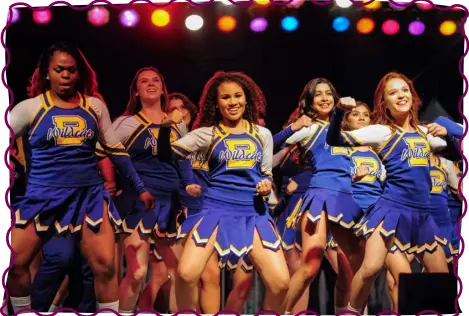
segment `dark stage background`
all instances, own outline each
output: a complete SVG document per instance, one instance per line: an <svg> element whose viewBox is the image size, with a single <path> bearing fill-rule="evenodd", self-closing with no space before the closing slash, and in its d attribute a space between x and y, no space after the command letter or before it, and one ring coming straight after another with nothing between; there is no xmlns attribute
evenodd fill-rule
<svg viewBox="0 0 469 316"><path fill-rule="evenodd" d="M20 20L9 27L6 33L6 42L12 60L7 70L7 81L13 91L15 104L26 98L26 87L40 53L55 41L65 40L76 43L83 51L98 74L100 90L108 105L112 119L123 112L128 99L129 87L136 71L141 67L153 66L159 69L165 77L169 92L181 92L197 103L205 83L216 70L236 70L246 72L261 86L268 100L267 125L274 133L278 132L296 106L303 87L312 78L325 77L331 80L341 96L352 96L371 105L375 88L381 77L389 71L399 71L414 79L416 87L423 101L422 117L428 121L437 115L448 115L460 122L458 102L463 92L463 81L458 69L458 64L463 54L463 38L460 31L448 38L439 33L439 24L450 18L460 25L465 11L422 11L414 5L402 11L395 11L386 2L378 11L370 12L356 6L343 10L334 5L320 6L307 2L298 9L274 6L261 7L254 5L249 7L229 6L217 3L202 8L186 3L176 3L164 8L172 15L168 27L158 28L151 23L151 15L155 8L147 4L132 5L141 17L137 27L127 29L120 25L119 14L126 6L110 7L110 22L104 26L94 27L87 20L87 10L76 11L66 7L52 7L52 21L47 25L39 25L33 22L31 9L20 9ZM325 259L320 274L311 287L309 308L325 314L333 314L333 288L336 276ZM386 292L385 279L383 274L369 302L370 312L375 313L390 307ZM262 287L257 279L245 312L256 313L262 304ZM237 20L237 29L230 33L223 33L217 29L217 19L223 15L233 15ZM371 17L377 24L372 34L360 35L354 26L360 17ZM204 18L204 27L199 32L190 32L184 25L185 18L195 12ZM385 36L381 30L382 21L394 18L401 24L401 31L395 36ZM293 32L284 32L280 26L280 19L290 13L299 19L299 28ZM250 19L264 15L270 24L265 33L255 33L249 29ZM348 16L352 24L348 31L339 34L332 27L333 18L340 15ZM426 24L426 31L422 36L412 37L407 30L408 24L418 18ZM230 286L228 279L225 296Z"/></svg>
<svg viewBox="0 0 469 316"><path fill-rule="evenodd" d="M241 70L253 77L263 90L268 100L268 127L274 132L278 131L296 105L304 85L312 78L321 76L330 79L342 96L352 96L371 104L375 87L382 76L388 71L397 70L413 78L424 103L423 109L438 102L454 119L460 121L457 105L463 91L463 81L458 69L458 63L463 53L463 38L459 29L455 35L447 37L441 35L438 28L442 21L451 19L460 24L465 11L421 10L414 5L402 11L396 11L386 3L377 11L371 12L357 6L342 9L333 4L320 6L307 2L297 9L270 5L244 7L215 3L206 7L197 7L187 3L175 3L165 8L171 15L171 22L165 28L157 28L151 22L151 14L156 8L148 4L134 4L132 8L140 14L140 23L134 28L124 28L119 21L119 14L126 6L108 7L110 11L109 23L100 27L92 26L87 19L87 10L77 11L65 6L51 8L52 20L48 25L37 25L32 19L32 9L20 8L20 20L9 27L6 33L6 42L11 55L11 62L7 70L7 80L14 93L15 104L26 98L26 87L40 53L55 41L66 40L77 44L83 51L98 74L100 91L107 103L113 119L122 113L128 98L128 88L135 73L140 67L155 66L163 73L170 92L182 92L197 103L204 85L216 70ZM217 19L226 13L238 19L235 31L226 34L217 29ZM356 21L366 15L377 22L373 34L360 35L355 28ZM195 12L204 18L204 27L198 32L189 31L184 24L185 17ZM385 36L381 30L382 21L390 18L396 19L401 25L400 32L394 36ZM249 29L250 19L264 15L270 23L265 33L255 33ZM280 19L289 14L295 15L299 21L298 30L286 33L280 26ZM412 37L407 30L408 24L419 17L426 25L426 31L422 36ZM342 34L332 28L333 18L340 15L347 16L351 21L350 29Z"/></svg>

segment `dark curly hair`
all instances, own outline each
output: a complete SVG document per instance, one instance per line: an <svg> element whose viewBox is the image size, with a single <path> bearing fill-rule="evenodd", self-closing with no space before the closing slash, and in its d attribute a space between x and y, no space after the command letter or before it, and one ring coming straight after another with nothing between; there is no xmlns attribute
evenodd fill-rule
<svg viewBox="0 0 469 316"><path fill-rule="evenodd" d="M27 89L27 95L31 98L35 97L49 90L50 88L50 81L46 79L51 59L55 52L63 52L69 54L75 59L79 76L79 80L75 88L84 95L96 97L100 98L102 101L102 97L98 92L97 76L95 72L88 62L81 50L67 43L59 42L50 46L39 58L36 69L30 79L30 83Z"/></svg>
<svg viewBox="0 0 469 316"><path fill-rule="evenodd" d="M134 115L142 110L142 105L140 99L140 97L136 95L137 91L137 81L140 74L145 71L153 71L160 77L162 84L162 92L160 100L161 102L161 109L166 113L168 97L167 87L163 77L159 70L153 67L146 67L138 70L131 84L129 94L129 100L127 104L126 109L123 115L129 116Z"/></svg>
<svg viewBox="0 0 469 316"><path fill-rule="evenodd" d="M241 86L246 96L246 107L243 115L243 119L256 124L260 113L265 113L266 101L264 94L257 84L248 76L241 72L229 72L217 71L205 85L199 104L199 112L195 123L194 124L194 128L214 126L222 120L221 114L217 108L218 91L217 89L220 84L226 82L235 82Z"/></svg>
<svg viewBox="0 0 469 316"><path fill-rule="evenodd" d="M189 127L188 125L188 128L190 131L194 122L195 121L198 110L194 103L190 101L188 97L181 93L172 93L168 95L168 103L172 100L177 99L181 100L183 103L183 107L190 112L191 120Z"/></svg>
<svg viewBox="0 0 469 316"><path fill-rule="evenodd" d="M324 78L315 78L308 82L304 88L301 94L299 102L299 107L300 115L306 115L310 117L314 122L317 118L317 114L313 107L314 96L316 91L317 85L321 84L325 84L329 85L330 89L331 89L334 101L334 107L338 102L339 98L340 98L335 88L329 80ZM331 111L330 118L332 115L333 111Z"/></svg>

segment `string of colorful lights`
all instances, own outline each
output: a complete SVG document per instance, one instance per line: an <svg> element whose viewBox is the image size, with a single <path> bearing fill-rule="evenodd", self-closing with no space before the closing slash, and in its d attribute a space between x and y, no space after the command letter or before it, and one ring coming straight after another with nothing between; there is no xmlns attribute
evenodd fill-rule
<svg viewBox="0 0 469 316"><path fill-rule="evenodd" d="M108 23L110 18L109 10L103 6L95 6L87 11L88 22L97 27L102 26ZM140 22L139 14L134 10L129 9L122 11L119 15L119 19L122 26L131 28L136 26ZM152 23L157 27L162 28L168 25L171 21L171 17L169 12L163 9L157 9L152 12L151 19ZM371 34L376 28L376 23L371 17L361 17L356 22L356 30L361 34ZM223 32L230 32L236 29L237 21L235 17L228 15L224 15L219 18L217 24L219 30ZM386 19L381 26L381 31L386 35L395 35L399 33L404 25L393 19ZM351 29L352 22L349 18L343 15L339 15L334 18L332 22L332 28L337 32L345 32ZM197 31L202 29L204 25L204 20L202 16L195 14L191 14L185 20L185 25L188 30L193 31ZM300 25L299 21L295 16L289 15L282 18L280 25L283 30L289 32L295 31ZM447 36L454 35L458 30L458 26L456 22L452 20L445 20L439 26L439 31L442 35ZM34 22L38 24L47 24L51 22L52 18L52 12L48 9L34 11L33 16ZM426 30L425 23L418 19L407 24L407 30L411 35L418 36L423 34ZM250 23L250 29L255 32L264 32L268 27L268 20L263 17L254 17ZM349 0L335 0L335 4L336 8L345 9L350 7L354 4ZM375 1L370 4L363 7L367 10L372 11L378 10L383 6L382 2ZM419 9L425 11L434 8L430 3L423 2L416 4ZM20 18L19 11L13 7L12 12L11 22L16 23ZM304 2L304 0L294 0L288 7L299 8ZM254 0L257 5L265 6L270 4L270 0ZM404 7L390 3L389 6L398 11L406 9ZM220 1L226 5L233 5L227 0Z"/></svg>

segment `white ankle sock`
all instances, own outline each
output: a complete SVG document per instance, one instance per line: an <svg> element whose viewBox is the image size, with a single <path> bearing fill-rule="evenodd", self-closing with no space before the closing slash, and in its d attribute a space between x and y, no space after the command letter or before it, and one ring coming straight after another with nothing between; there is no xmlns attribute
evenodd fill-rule
<svg viewBox="0 0 469 316"><path fill-rule="evenodd" d="M340 307L336 306L334 306L335 311L335 315L336 314L340 312L342 312L348 310L347 306Z"/></svg>
<svg viewBox="0 0 469 316"><path fill-rule="evenodd" d="M102 303L98 302L98 309L110 309L114 311L118 312L119 302L118 300L114 302L104 303Z"/></svg>
<svg viewBox="0 0 469 316"><path fill-rule="evenodd" d="M357 309L352 307L350 304L351 303L348 303L347 310L360 314L360 310Z"/></svg>
<svg viewBox="0 0 469 316"><path fill-rule="evenodd" d="M31 308L31 296L27 296L25 297L10 297L11 305L12 303L13 310L15 314L20 310L22 309L26 309Z"/></svg>
<svg viewBox="0 0 469 316"><path fill-rule="evenodd" d="M132 310L125 310L119 309L119 313L122 314L134 314L134 311Z"/></svg>
<svg viewBox="0 0 469 316"><path fill-rule="evenodd" d="M48 311L49 312L53 312L60 306L57 306L53 304L52 303Z"/></svg>

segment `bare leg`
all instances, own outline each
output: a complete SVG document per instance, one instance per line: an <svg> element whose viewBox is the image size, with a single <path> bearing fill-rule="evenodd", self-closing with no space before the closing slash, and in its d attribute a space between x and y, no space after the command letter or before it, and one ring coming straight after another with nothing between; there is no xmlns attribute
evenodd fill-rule
<svg viewBox="0 0 469 316"><path fill-rule="evenodd" d="M301 216L300 223L300 227L302 235L302 248L301 265L292 277L286 298L286 302L285 306L287 312L291 312L293 308L314 279L319 271L323 256L326 243L327 229L327 220L326 213L322 212L320 220L314 224L306 217L306 213Z"/></svg>
<svg viewBox="0 0 469 316"><path fill-rule="evenodd" d="M397 311L398 309L398 299L399 277L400 273L411 273L411 269L408 258L405 253L399 252L401 251L397 251L393 253L388 253L385 263L388 270L394 280L393 285L391 292L391 298L393 305L394 310Z"/></svg>
<svg viewBox="0 0 469 316"><path fill-rule="evenodd" d="M53 301L53 306L52 306L55 310L55 307L61 306L62 303L65 299L69 292L68 287L69 289L69 283L68 274L64 279ZM53 310L48 310L51 312L53 312Z"/></svg>
<svg viewBox="0 0 469 316"><path fill-rule="evenodd" d="M352 281L351 294L349 306L351 309L361 311L365 305L368 298L373 283L384 265L392 240L385 240L379 232L382 225L382 222L375 230L366 242L364 259L362 265L354 276Z"/></svg>
<svg viewBox="0 0 469 316"><path fill-rule="evenodd" d="M169 276L165 265L163 261L159 261L152 255L150 255L150 261L151 269L150 278L147 284L141 294L138 303L138 309L153 309L157 296L162 286L169 280Z"/></svg>
<svg viewBox="0 0 469 316"><path fill-rule="evenodd" d="M418 255L419 260L424 267L424 271L430 273L449 273L448 265L447 263L445 254L443 249L438 243L437 249L432 253L428 252L424 252Z"/></svg>
<svg viewBox="0 0 469 316"><path fill-rule="evenodd" d="M288 289L290 278L286 262L282 248L275 252L264 247L259 236L259 233L255 230L253 242L253 248L249 254L252 261L263 281L266 287L266 295L264 301L264 310L271 310L277 313L284 314L285 310L285 299Z"/></svg>
<svg viewBox="0 0 469 316"><path fill-rule="evenodd" d="M169 304L170 312L173 313L177 312L178 310L176 299L176 285L177 271L182 248L181 244L176 243L176 241L157 239L159 240L155 240L155 246L158 251L162 257L168 272L170 279L171 284Z"/></svg>
<svg viewBox="0 0 469 316"><path fill-rule="evenodd" d="M337 252L337 266L338 270L335 288L335 305L337 312L342 311L347 308L350 298L351 285L353 277L360 267L363 261L364 255L364 244L355 235L351 230L343 228L342 226L335 224L331 224L329 227L334 238L338 245Z"/></svg>
<svg viewBox="0 0 469 316"><path fill-rule="evenodd" d="M298 249L294 248L292 250L285 252L286 256L287 263L289 270L290 276L293 276L298 269L300 268L301 264L301 254ZM309 300L310 287L308 286L303 293L298 301L291 310L292 314L296 314L305 310L307 310L308 306Z"/></svg>
<svg viewBox="0 0 469 316"><path fill-rule="evenodd" d="M118 233L115 237L115 269L117 276L119 285L121 283L123 276L122 266L123 262L124 250L124 246L123 235L119 234Z"/></svg>
<svg viewBox="0 0 469 316"><path fill-rule="evenodd" d="M124 237L124 247L127 266L127 271L124 278L122 280L119 289L119 310L123 312L129 312L134 310L142 287L145 281L148 269L149 253L149 244L148 242L149 236L142 236L136 228L131 234Z"/></svg>
<svg viewBox="0 0 469 316"><path fill-rule="evenodd" d="M11 232L11 244L15 257L13 262L13 255L11 258L11 262L13 265L8 273L7 284L7 288L8 292L11 297L25 297L30 295L32 279L31 280L30 267L31 263L39 252L41 244L41 241L39 237L36 233L33 221L30 221L25 228L13 228Z"/></svg>
<svg viewBox="0 0 469 316"><path fill-rule="evenodd" d="M241 261L237 267L234 271L233 276L233 286L231 291L226 302L225 309L237 311L237 312L242 314L245 303L248 298L252 288L254 271L246 272L242 269Z"/></svg>
<svg viewBox="0 0 469 316"><path fill-rule="evenodd" d="M198 304L198 288L201 276L208 262L214 251L214 246L218 230L217 226L209 238L206 245L202 247L196 245L192 237L192 233L198 225L198 223L190 233L186 236L183 249L180 257L176 279L176 295L177 305L179 310L197 310Z"/></svg>
<svg viewBox="0 0 469 316"><path fill-rule="evenodd" d="M97 233L90 229L85 222L82 226L82 231L81 250L83 254L87 259L89 265L93 272L95 278L94 282L96 297L100 308L105 307L113 309L117 309L118 299L118 283L117 276L115 272L115 263L114 259L115 243L114 230L109 218L107 207L107 203L104 203L103 212L103 220Z"/></svg>
<svg viewBox="0 0 469 316"><path fill-rule="evenodd" d="M207 264L201 277L201 283L202 283L200 295L200 308L204 314L214 314L220 311L220 269L218 265L218 256L215 251L210 258L209 262Z"/></svg>

